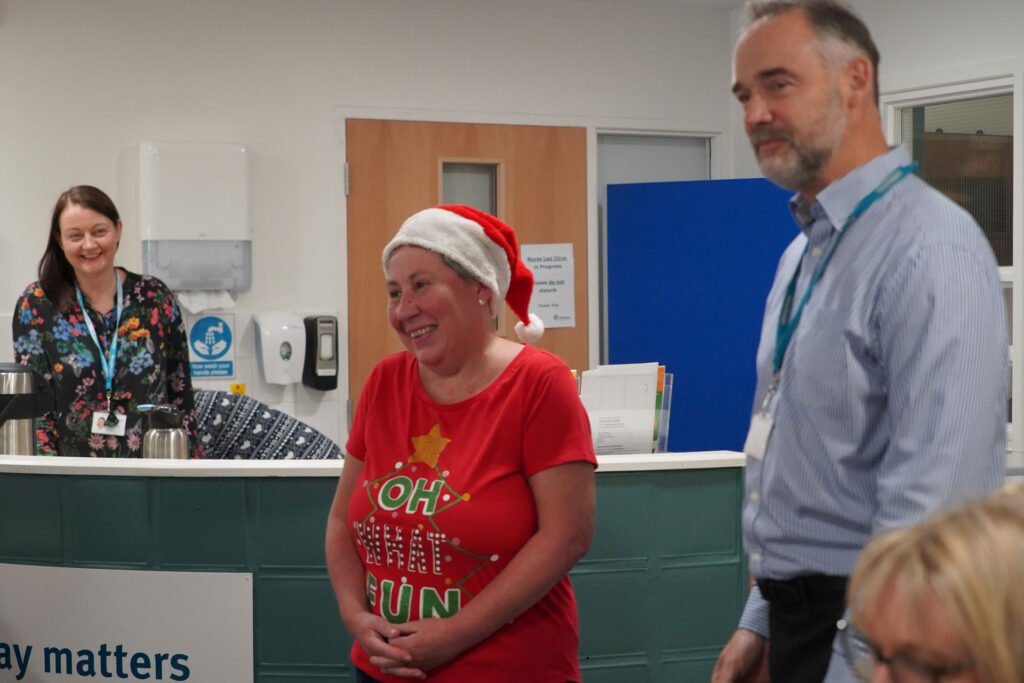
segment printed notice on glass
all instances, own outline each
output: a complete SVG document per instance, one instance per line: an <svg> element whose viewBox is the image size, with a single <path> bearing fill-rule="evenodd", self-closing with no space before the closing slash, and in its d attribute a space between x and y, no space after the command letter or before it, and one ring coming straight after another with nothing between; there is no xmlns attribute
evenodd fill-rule
<svg viewBox="0 0 1024 683"><path fill-rule="evenodd" d="M546 328L575 327L574 288L574 265L572 243L562 244L530 244L521 246L521 257L526 266L532 271L535 281L530 303L530 311L540 317Z"/></svg>

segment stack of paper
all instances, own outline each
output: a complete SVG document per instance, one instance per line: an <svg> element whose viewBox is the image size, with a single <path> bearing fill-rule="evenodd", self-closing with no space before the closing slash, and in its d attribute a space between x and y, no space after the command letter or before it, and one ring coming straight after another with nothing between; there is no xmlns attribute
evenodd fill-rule
<svg viewBox="0 0 1024 683"><path fill-rule="evenodd" d="M664 421L664 435L667 443L667 415L661 414L668 409L663 400L665 379L664 367L655 362L632 364L606 365L582 373L580 390L581 400L589 415L595 450L598 454L653 453L658 446L661 425Z"/></svg>

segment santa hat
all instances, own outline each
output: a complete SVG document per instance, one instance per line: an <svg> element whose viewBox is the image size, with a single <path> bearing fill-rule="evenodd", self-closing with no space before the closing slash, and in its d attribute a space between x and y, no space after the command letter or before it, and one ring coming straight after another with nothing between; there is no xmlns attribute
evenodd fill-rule
<svg viewBox="0 0 1024 683"><path fill-rule="evenodd" d="M534 343L543 335L544 325L540 318L528 312L534 281L533 275L519 257L519 247L514 230L501 220L469 206L445 205L423 210L413 215L404 222L395 236L384 249L382 259L385 269L393 251L403 245L416 246L445 256L461 266L492 291L490 310L492 317L498 315L502 301L506 302L520 320L515 327L516 334L523 342Z"/></svg>

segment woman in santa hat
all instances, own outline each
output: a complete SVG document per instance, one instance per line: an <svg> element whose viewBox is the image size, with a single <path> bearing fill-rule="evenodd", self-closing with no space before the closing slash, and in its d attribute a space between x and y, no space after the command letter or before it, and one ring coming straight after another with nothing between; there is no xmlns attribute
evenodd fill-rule
<svg viewBox="0 0 1024 683"><path fill-rule="evenodd" d="M451 683L469 681L563 683L580 680L576 604L567 573L588 550L594 525L594 456L588 420L569 369L560 359L544 350L497 336L492 320L506 302L521 321L515 328L521 341L537 341L544 327L528 310L534 277L521 261L515 231L497 218L466 206L441 206L419 212L408 219L382 253L388 293L388 319L407 350L384 358L373 370L360 397L346 449L346 460L328 521L326 546L329 571L343 620L355 639L351 653L359 681L397 682L411 677Z"/></svg>

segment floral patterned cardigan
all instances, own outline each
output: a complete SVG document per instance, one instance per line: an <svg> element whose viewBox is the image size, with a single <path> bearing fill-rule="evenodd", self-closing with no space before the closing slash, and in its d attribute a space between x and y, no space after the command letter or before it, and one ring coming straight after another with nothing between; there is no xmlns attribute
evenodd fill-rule
<svg viewBox="0 0 1024 683"><path fill-rule="evenodd" d="M16 362L29 366L46 380L55 396L54 410L37 419L37 453L47 455L107 457L141 457L142 436L147 426L145 416L136 409L141 404L170 404L179 407L185 415L184 425L190 436L191 457L204 457L197 438L185 323L168 287L158 279L125 271L123 312L119 321L115 321L116 307L104 316L87 303L85 313L76 301L67 313L59 312L36 282L29 286L17 302L12 325ZM90 316L105 352L116 328L118 346L112 391L114 411L127 417L125 436L92 434L92 412L106 409L105 381L97 347L84 321L84 313Z"/></svg>

